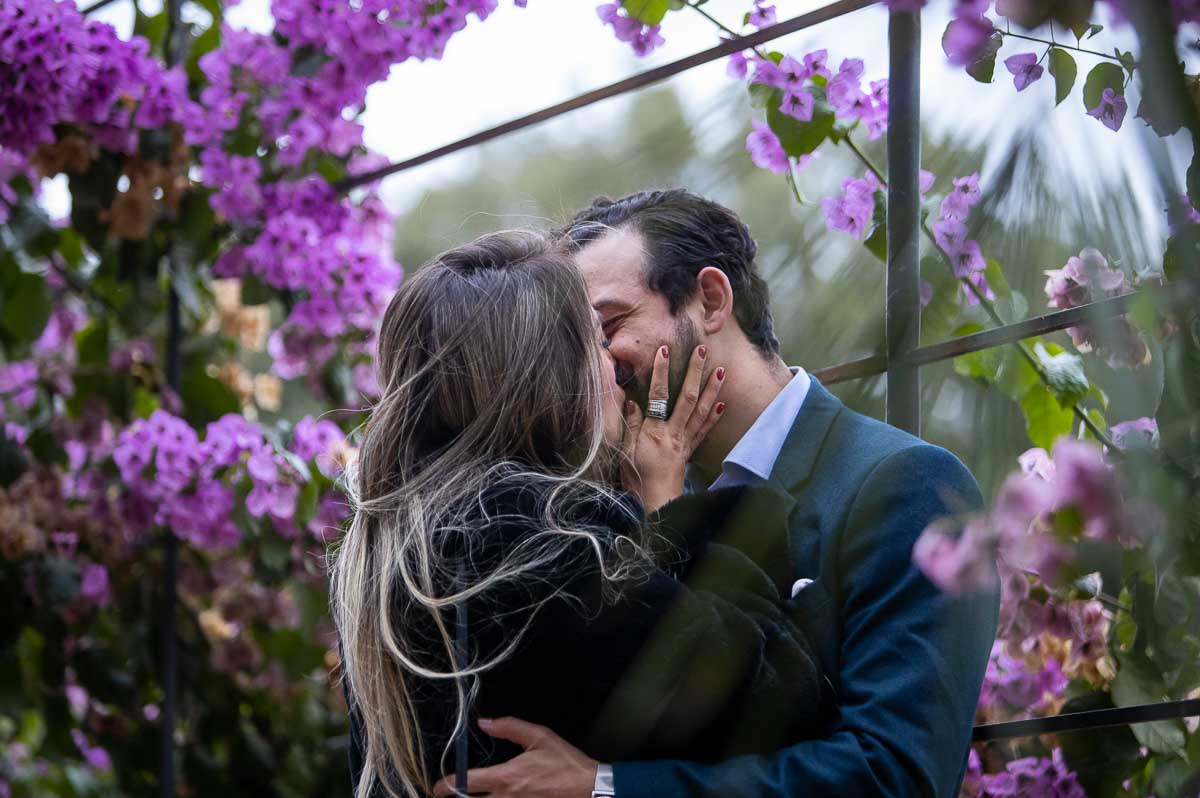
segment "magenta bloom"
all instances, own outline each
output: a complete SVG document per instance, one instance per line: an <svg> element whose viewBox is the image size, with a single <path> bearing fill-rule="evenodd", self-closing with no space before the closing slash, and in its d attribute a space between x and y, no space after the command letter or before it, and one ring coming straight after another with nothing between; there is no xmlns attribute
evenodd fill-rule
<svg viewBox="0 0 1200 798"><path fill-rule="evenodd" d="M919 189L921 194L924 194L931 190L936 180L936 175L930 171L922 169L919 173Z"/></svg>
<svg viewBox="0 0 1200 798"><path fill-rule="evenodd" d="M784 89L788 82L788 75L780 66L767 59L754 58L755 70L750 82L764 84L776 88Z"/></svg>
<svg viewBox="0 0 1200 798"><path fill-rule="evenodd" d="M812 52L804 56L803 61L805 69L810 76L819 75L827 79L831 78L831 73L827 65L828 57L828 51L825 49L820 49Z"/></svg>
<svg viewBox="0 0 1200 798"><path fill-rule="evenodd" d="M1119 130L1122 125L1128 109L1127 101L1123 95L1116 92L1111 88L1106 88L1103 93L1099 104L1094 108L1088 111L1088 115L1098 119L1106 126L1115 131Z"/></svg>
<svg viewBox="0 0 1200 798"><path fill-rule="evenodd" d="M946 255L955 259L961 252L965 244L968 231L966 224L956 218L947 218L935 222L932 226L936 242Z"/></svg>
<svg viewBox="0 0 1200 798"><path fill-rule="evenodd" d="M110 603L111 598L108 572L102 564L86 564L81 571L80 596L90 603L102 607Z"/></svg>
<svg viewBox="0 0 1200 798"><path fill-rule="evenodd" d="M814 97L808 92L800 89L795 91L790 91L784 95L780 109L784 113L800 121L812 121L814 110Z"/></svg>
<svg viewBox="0 0 1200 798"><path fill-rule="evenodd" d="M746 139L746 148L749 153L754 164L761 168L767 169L775 173L785 173L789 167L789 160L776 135L765 122L756 119L752 121L753 129Z"/></svg>
<svg viewBox="0 0 1200 798"><path fill-rule="evenodd" d="M995 561L997 539L984 519L972 519L958 537L951 534L945 523L936 523L925 529L914 546L912 560L929 580L946 592L957 594L993 585L996 579Z"/></svg>
<svg viewBox="0 0 1200 798"><path fill-rule="evenodd" d="M960 66L969 65L979 58L995 29L990 20L983 16L975 17L967 16L954 19L948 25L943 41L943 49L951 63Z"/></svg>
<svg viewBox="0 0 1200 798"><path fill-rule="evenodd" d="M1015 87L1018 91L1022 91L1034 82L1041 78L1045 70L1038 62L1038 56L1034 53L1024 53L1011 56L1005 60L1005 65L1014 76Z"/></svg>
<svg viewBox="0 0 1200 798"><path fill-rule="evenodd" d="M968 240L963 243L956 254L951 258L956 276L960 278L968 278L975 274L986 270L986 262L983 256L978 242L974 240Z"/></svg>
<svg viewBox="0 0 1200 798"><path fill-rule="evenodd" d="M878 185L867 179L847 178L842 184L843 196L825 198L821 203L829 228L847 233L861 240L873 216L875 208L874 195Z"/></svg>
<svg viewBox="0 0 1200 798"><path fill-rule="evenodd" d="M745 79L748 69L748 62L744 53L738 52L730 56L727 65L727 76L737 79Z"/></svg>
<svg viewBox="0 0 1200 798"><path fill-rule="evenodd" d="M756 0L755 7L753 11L749 14L747 20L748 24L761 28L767 27L776 24L777 20L775 5L764 5L762 0Z"/></svg>
<svg viewBox="0 0 1200 798"><path fill-rule="evenodd" d="M1156 419L1148 416L1114 424L1109 431L1115 445L1120 449L1137 448L1157 448L1159 441L1159 431Z"/></svg>

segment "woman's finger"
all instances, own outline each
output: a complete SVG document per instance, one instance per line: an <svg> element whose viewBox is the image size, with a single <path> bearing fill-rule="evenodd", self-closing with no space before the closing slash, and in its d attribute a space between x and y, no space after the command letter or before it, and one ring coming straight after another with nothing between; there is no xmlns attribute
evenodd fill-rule
<svg viewBox="0 0 1200 798"><path fill-rule="evenodd" d="M624 407L624 420L626 427L625 435L622 441L622 450L627 462L633 463L636 452L637 444L644 418L640 408L635 401L626 400Z"/></svg>
<svg viewBox="0 0 1200 798"><path fill-rule="evenodd" d="M653 367L648 396L650 401L660 401L669 402L669 373L670 353L667 345L663 345L657 350ZM647 418L653 419L656 418L648 413Z"/></svg>
<svg viewBox="0 0 1200 798"><path fill-rule="evenodd" d="M698 346L692 352L685 378L671 415L670 422L673 429L681 435L685 435L700 398L707 350L706 346Z"/></svg>
<svg viewBox="0 0 1200 798"><path fill-rule="evenodd" d="M707 433L707 429L711 429L711 425L705 429L704 425L709 421L724 383L726 373L724 367L718 367L709 376L695 408L685 430L684 437L695 448Z"/></svg>
<svg viewBox="0 0 1200 798"><path fill-rule="evenodd" d="M720 419L726 408L726 403L718 401L710 410L704 421L691 440L692 452L696 449Z"/></svg>

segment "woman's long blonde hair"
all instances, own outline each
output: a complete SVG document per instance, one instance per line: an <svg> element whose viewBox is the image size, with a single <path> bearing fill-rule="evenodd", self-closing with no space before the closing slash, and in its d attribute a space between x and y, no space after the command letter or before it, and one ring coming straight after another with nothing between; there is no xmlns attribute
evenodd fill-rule
<svg viewBox="0 0 1200 798"><path fill-rule="evenodd" d="M562 249L548 236L532 232L495 233L443 254L408 279L392 299L380 329L377 364L382 392L366 423L356 464L347 471L346 486L354 512L350 528L331 555L331 611L342 643L342 672L366 739L363 765L355 798L367 798L378 782L388 796L410 798L429 794L439 774L427 772L426 741L412 688L415 679L451 680L457 691L456 733L465 727L476 675L508 656L521 638L516 635L502 651L474 652L466 668L455 667L453 623L454 605L514 580L545 578L554 562L583 540L595 554L597 566L611 581L631 576L646 560L639 544L624 540L618 557L596 529L570 521L570 507L579 502L614 499L608 486L619 453L604 440L600 349L582 277ZM533 533L484 570L470 558L482 547L481 497L499 482L516 479L536 486L542 498ZM435 646L412 630L431 626L437 630ZM445 765L451 746L435 753ZM524 613L526 626L536 608Z"/></svg>

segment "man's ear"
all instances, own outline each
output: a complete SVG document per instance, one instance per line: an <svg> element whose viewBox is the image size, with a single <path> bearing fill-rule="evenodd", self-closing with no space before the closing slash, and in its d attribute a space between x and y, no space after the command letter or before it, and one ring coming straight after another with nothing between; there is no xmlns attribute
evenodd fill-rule
<svg viewBox="0 0 1200 798"><path fill-rule="evenodd" d="M733 312L733 292L727 275L719 269L710 266L702 269L697 275L697 298L699 303L700 319L703 330L707 335L712 335L723 329Z"/></svg>

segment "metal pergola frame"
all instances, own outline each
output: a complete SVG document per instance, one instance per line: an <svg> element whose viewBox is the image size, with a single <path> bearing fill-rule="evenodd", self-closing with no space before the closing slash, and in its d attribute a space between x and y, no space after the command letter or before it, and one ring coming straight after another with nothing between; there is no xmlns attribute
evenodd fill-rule
<svg viewBox="0 0 1200 798"><path fill-rule="evenodd" d="M919 367L1088 322L1110 319L1129 311L1141 291L1029 319L923 347L919 345L921 309L919 291L920 192L918 187L920 156L920 60L921 22L919 12L891 11L889 18L889 39L888 236L885 313L886 353L816 370L813 375L827 385L881 374L887 374L886 422L920 435ZM607 99L641 89L701 65L877 4L878 0L836 0L826 6L641 73L496 126L409 159L342 180L336 187L345 192ZM1200 698L1074 713L974 727L974 742L1071 732L1200 715ZM160 795L174 796L175 750L174 735L177 712L177 636L175 626L177 540L168 530L163 538L164 554L161 663L164 698L161 720ZM178 297L172 282L168 300L167 364L168 385L178 391L182 332ZM167 0L166 63L171 66L178 60L179 15L183 0ZM458 739L456 770L459 788L465 791L466 731ZM461 607L456 619L456 649L465 656L466 611ZM115 0L96 0L84 13L102 8ZM174 252L168 254L168 266L173 276Z"/></svg>

